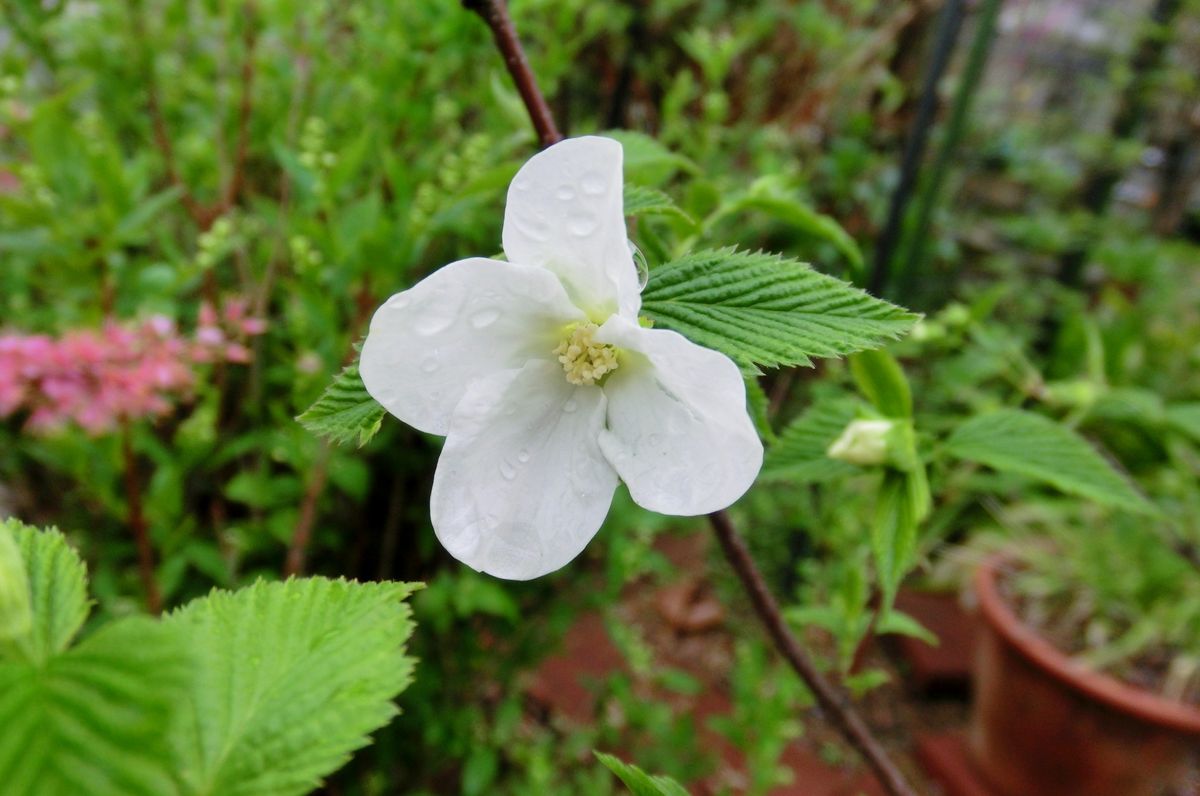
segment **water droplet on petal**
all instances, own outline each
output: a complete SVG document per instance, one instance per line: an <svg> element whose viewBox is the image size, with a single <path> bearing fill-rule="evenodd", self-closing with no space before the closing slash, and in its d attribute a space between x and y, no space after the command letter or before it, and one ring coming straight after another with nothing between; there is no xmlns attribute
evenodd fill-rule
<svg viewBox="0 0 1200 796"><path fill-rule="evenodd" d="M488 308L477 311L473 314L470 319L472 326L477 329L482 329L491 325L500 318L501 312L494 308Z"/></svg>
<svg viewBox="0 0 1200 796"><path fill-rule="evenodd" d="M516 468L511 463L506 460L502 460L499 467L500 473L503 478L510 481L515 479L517 472Z"/></svg>
<svg viewBox="0 0 1200 796"><path fill-rule="evenodd" d="M631 241L627 241L637 271L638 279L639 292L643 290L648 283L649 277L649 269L648 262L645 256L637 246Z"/></svg>
<svg viewBox="0 0 1200 796"><path fill-rule="evenodd" d="M432 373L438 370L441 364L435 356L429 356L421 363L421 370L426 373Z"/></svg>
<svg viewBox="0 0 1200 796"><path fill-rule="evenodd" d="M387 303L389 308L399 310L408 307L411 302L410 296L406 293L394 295Z"/></svg>
<svg viewBox="0 0 1200 796"><path fill-rule="evenodd" d="M567 185L561 185L556 192L556 197L562 201L570 201L575 197L575 193L574 189Z"/></svg>
<svg viewBox="0 0 1200 796"><path fill-rule="evenodd" d="M605 192L606 182L603 176L596 172L588 172L583 177L581 181L581 187L585 193L593 195L598 195Z"/></svg>
<svg viewBox="0 0 1200 796"><path fill-rule="evenodd" d="M528 462L530 458L530 454L528 450L522 449L518 454L518 460L522 463Z"/></svg>
<svg viewBox="0 0 1200 796"><path fill-rule="evenodd" d="M576 411L578 407L577 403L574 399L570 399L565 402L562 408L565 413L571 413Z"/></svg>
<svg viewBox="0 0 1200 796"><path fill-rule="evenodd" d="M592 234L596 230L598 225L595 217L589 214L574 214L568 218L568 228L575 236L585 237Z"/></svg>

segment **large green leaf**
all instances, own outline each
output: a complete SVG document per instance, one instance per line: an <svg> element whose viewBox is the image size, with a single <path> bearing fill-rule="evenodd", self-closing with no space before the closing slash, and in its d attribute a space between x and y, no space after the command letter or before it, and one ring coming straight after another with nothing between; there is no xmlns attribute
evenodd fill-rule
<svg viewBox="0 0 1200 796"><path fill-rule="evenodd" d="M625 784L634 796L689 796L682 785L667 777L650 775L634 765L626 763L615 757L599 752L594 752L597 758Z"/></svg>
<svg viewBox="0 0 1200 796"><path fill-rule="evenodd" d="M1137 512L1154 513L1155 509L1136 489L1081 437L1071 430L1043 416L1020 410L1006 409L978 416L961 425L947 441L947 450L956 457L984 464L996 469L1044 481L1067 493L1109 506Z"/></svg>
<svg viewBox="0 0 1200 796"><path fill-rule="evenodd" d="M367 443L379 430L386 411L367 391L363 383L357 362L344 368L316 402L297 419L306 429L337 444L343 444L354 441L361 447Z"/></svg>
<svg viewBox="0 0 1200 796"><path fill-rule="evenodd" d="M191 603L163 621L188 637L200 662L185 705L181 711L173 734L185 793L208 796L282 796L307 793L348 760L352 751L369 743L368 734L386 724L398 711L392 701L411 681L414 663L403 647L412 630L411 611L404 601L419 585L396 583L360 583L314 578L276 583L261 583L234 593L218 592Z"/></svg>
<svg viewBox="0 0 1200 796"><path fill-rule="evenodd" d="M810 364L812 357L834 357L877 347L907 332L919 317L796 261L772 254L743 252L731 248L696 252L654 269L643 297L642 312L662 326L676 330L700 344L724 352L739 363L766 366Z"/></svg>
<svg viewBox="0 0 1200 796"><path fill-rule="evenodd" d="M0 643L25 636L31 631L32 623L31 594L23 557L7 522L0 522Z"/></svg>
<svg viewBox="0 0 1200 796"><path fill-rule="evenodd" d="M856 472L859 468L846 462L829 459L826 451L857 415L857 403L851 399L822 399L813 405L786 427L780 436L778 442L769 448L762 468L761 477L768 480L784 480L800 482L818 482L830 480Z"/></svg>
<svg viewBox="0 0 1200 796"><path fill-rule="evenodd" d="M33 618L26 635L3 649L0 671L0 791L7 796L159 796L176 792L167 739L170 711L182 696L192 663L187 648L171 630L152 620L136 617L114 621L74 647L67 647L87 616L86 581L83 563L57 531L41 531L10 522L27 571Z"/></svg>

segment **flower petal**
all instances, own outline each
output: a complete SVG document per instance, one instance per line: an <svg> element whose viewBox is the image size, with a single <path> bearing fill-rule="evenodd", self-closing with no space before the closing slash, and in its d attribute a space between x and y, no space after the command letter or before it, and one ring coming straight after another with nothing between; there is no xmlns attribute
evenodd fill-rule
<svg viewBox="0 0 1200 796"><path fill-rule="evenodd" d="M451 555L471 567L501 578L523 580L538 577L563 567L581 552L604 522L617 484L617 476L602 454L596 441L605 421L606 400L600 388L570 386L557 364L531 360L521 369L492 375L473 384L456 408L450 430L436 470L431 498L431 519L438 538Z"/></svg>
<svg viewBox="0 0 1200 796"><path fill-rule="evenodd" d="M745 386L737 366L723 354L698 346L675 332L643 328L616 316L599 329L594 338L621 348L619 368L611 374L603 389L608 399L608 431L602 432L599 445L639 505L659 513L690 516L712 512L734 503L752 485L762 464L763 447L746 408Z"/></svg>
<svg viewBox="0 0 1200 796"><path fill-rule="evenodd" d="M551 361L564 324L583 319L582 313L571 304L558 278L543 269L474 257L444 266L410 289L392 296L375 314L361 352L360 372L368 392L396 417L424 432L446 435L454 409L472 381L496 372L519 368L532 358L541 357Z"/></svg>
<svg viewBox="0 0 1200 796"><path fill-rule="evenodd" d="M564 140L535 155L516 173L508 192L503 229L503 248L510 261L540 266L553 271L562 278L573 300L598 323L617 312L636 319L641 303L637 271L628 242L623 209L622 147L612 139L589 136Z"/></svg>

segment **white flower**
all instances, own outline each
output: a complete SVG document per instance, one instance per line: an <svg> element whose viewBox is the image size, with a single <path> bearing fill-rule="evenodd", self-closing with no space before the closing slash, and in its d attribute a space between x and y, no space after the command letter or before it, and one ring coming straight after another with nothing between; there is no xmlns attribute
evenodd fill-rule
<svg viewBox="0 0 1200 796"><path fill-rule="evenodd" d="M454 557L476 569L502 578L529 579L560 569L580 553L601 526L620 478L640 506L665 514L700 515L728 506L749 489L761 466L762 446L746 410L744 385L738 367L723 354L698 346L673 331L642 328L637 319L641 303L638 275L626 235L623 208L621 145L607 138L587 137L565 140L536 155L519 170L508 191L502 243L509 262L474 258L451 263L388 301L375 314L361 354L361 375L370 394L395 416L424 432L448 436L434 476L430 516L439 540Z"/></svg>

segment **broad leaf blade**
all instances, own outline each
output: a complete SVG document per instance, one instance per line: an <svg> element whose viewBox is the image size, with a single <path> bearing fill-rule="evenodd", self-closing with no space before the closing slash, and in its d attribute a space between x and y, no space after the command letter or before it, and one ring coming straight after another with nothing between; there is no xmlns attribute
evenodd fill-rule
<svg viewBox="0 0 1200 796"><path fill-rule="evenodd" d="M1168 425L1183 434L1191 437L1195 442L1200 442L1200 402L1170 405L1166 409L1166 418Z"/></svg>
<svg viewBox="0 0 1200 796"><path fill-rule="evenodd" d="M636 766L622 761L615 757L599 752L594 752L597 758L625 784L634 796L688 796L687 791L678 783L668 777L650 775Z"/></svg>
<svg viewBox="0 0 1200 796"><path fill-rule="evenodd" d="M947 442L947 450L957 457L987 465L995 469L1041 480L1067 493L1115 508L1144 513L1156 513L1155 508L1119 473L1078 434L1043 416L1019 410L1006 409L972 418L957 429Z"/></svg>
<svg viewBox="0 0 1200 796"><path fill-rule="evenodd" d="M111 623L75 647L43 661L14 661L0 664L0 781L6 796L48 796L91 793L100 796L158 796L177 792L166 735L172 707L182 696L191 664L186 644L156 621L136 616Z"/></svg>
<svg viewBox="0 0 1200 796"><path fill-rule="evenodd" d="M852 356L849 361L854 379L861 392L886 418L911 418L913 413L911 390L908 381L896 359L883 350L861 352Z"/></svg>
<svg viewBox="0 0 1200 796"><path fill-rule="evenodd" d="M315 434L338 444L344 444L354 441L361 448L378 432L386 411L367 391L363 383L357 362L344 368L334 381L311 407L297 418L303 427Z"/></svg>
<svg viewBox="0 0 1200 796"><path fill-rule="evenodd" d="M878 347L908 331L919 317L797 261L770 254L723 249L697 252L655 268L643 296L643 313L661 325L681 333L700 344L723 352L739 363L771 367L811 363L811 357L835 357Z"/></svg>
<svg viewBox="0 0 1200 796"><path fill-rule="evenodd" d="M344 764L354 750L369 743L369 734L385 724L398 712L392 701L411 681L414 663L403 647L413 628L410 609L404 601L418 585L389 583L362 584L319 578L259 584L235 593L216 592L183 608L164 621L189 636L201 664L174 734L186 793L237 796L304 794L320 785L321 779Z"/></svg>

